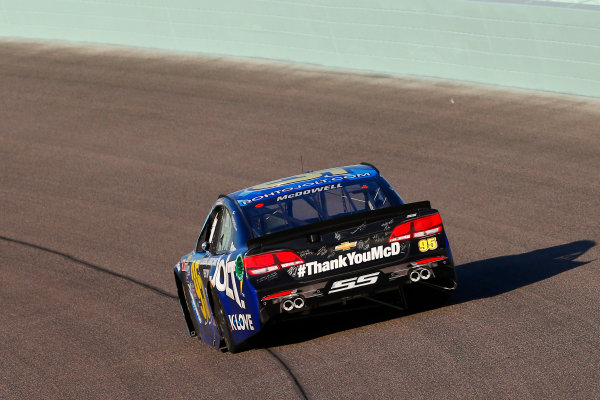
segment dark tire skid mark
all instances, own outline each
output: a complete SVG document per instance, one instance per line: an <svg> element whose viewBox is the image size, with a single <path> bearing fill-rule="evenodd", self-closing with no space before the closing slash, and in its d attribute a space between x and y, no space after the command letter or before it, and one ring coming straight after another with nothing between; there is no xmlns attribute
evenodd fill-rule
<svg viewBox="0 0 600 400"><path fill-rule="evenodd" d="M85 261L66 253L31 243L3 236L0 236L0 240L56 255L60 256L70 261L94 270L105 273L118 278L128 281L151 291L161 296L175 300L178 300L178 296L172 294L152 285L143 282L129 276L118 273L105 268ZM295 385L298 393L302 399L309 400L304 390L291 370L283 360L272 350L267 347L266 351L279 363Z"/></svg>

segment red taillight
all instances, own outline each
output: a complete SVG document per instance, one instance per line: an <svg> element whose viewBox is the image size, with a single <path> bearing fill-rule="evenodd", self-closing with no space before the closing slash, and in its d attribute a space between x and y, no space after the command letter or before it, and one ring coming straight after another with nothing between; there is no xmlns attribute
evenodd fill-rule
<svg viewBox="0 0 600 400"><path fill-rule="evenodd" d="M409 221L408 223L404 223L395 227L389 239L390 243L398 241L410 239L411 235L410 236L411 228L411 224Z"/></svg>
<svg viewBox="0 0 600 400"><path fill-rule="evenodd" d="M434 214L429 216L423 217L413 221L414 226L414 230L417 232L424 231L428 229L442 224L441 216L438 214Z"/></svg>
<svg viewBox="0 0 600 400"><path fill-rule="evenodd" d="M268 253L252 256L248 256L244 257L244 266L250 275L259 275L278 270L281 268L288 268L295 265L303 264L304 262L298 255L290 251L280 251L278 252Z"/></svg>
<svg viewBox="0 0 600 400"><path fill-rule="evenodd" d="M393 242L415 238L424 237L436 234L442 231L442 220L440 214L435 214L419 218L413 221L401 224L395 227L390 236L389 243Z"/></svg>
<svg viewBox="0 0 600 400"><path fill-rule="evenodd" d="M282 268L288 268L296 265L303 264L304 262L298 255L293 252L289 251L282 251L284 252L280 252L276 253L276 256L279 261Z"/></svg>

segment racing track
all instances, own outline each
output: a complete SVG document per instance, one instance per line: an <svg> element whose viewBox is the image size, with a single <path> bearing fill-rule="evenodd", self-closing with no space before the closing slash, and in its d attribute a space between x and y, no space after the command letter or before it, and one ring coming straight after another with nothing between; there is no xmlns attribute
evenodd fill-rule
<svg viewBox="0 0 600 400"><path fill-rule="evenodd" d="M0 41L0 399L49 398L122 399L234 398L238 399L453 398L600 398L600 279L598 242L600 238L600 101L588 99L435 81L360 75L280 64L118 49ZM172 264L192 247L206 212L218 194L300 172L300 155L307 170L368 161L376 164L407 202L428 199L441 211L458 264L459 290L449 305L437 308L421 306L408 313L367 301L353 312L295 321L270 331L262 348L235 355L217 352L187 337L172 278Z"/></svg>

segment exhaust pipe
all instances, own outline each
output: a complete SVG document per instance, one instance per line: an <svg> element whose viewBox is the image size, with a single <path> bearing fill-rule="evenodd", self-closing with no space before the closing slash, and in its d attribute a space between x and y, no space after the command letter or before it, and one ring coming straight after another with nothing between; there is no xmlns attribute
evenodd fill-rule
<svg viewBox="0 0 600 400"><path fill-rule="evenodd" d="M409 278L411 282L415 282L415 283L421 280L428 280L432 275L431 271L429 269L423 268L417 268L412 270L409 274Z"/></svg>
<svg viewBox="0 0 600 400"><path fill-rule="evenodd" d="M298 297L293 300L294 307L299 309L303 307L304 307L305 303L304 299L301 297Z"/></svg>
<svg viewBox="0 0 600 400"><path fill-rule="evenodd" d="M292 310L294 307L294 302L290 299L288 299L284 301L282 306L284 310L288 312Z"/></svg>
<svg viewBox="0 0 600 400"><path fill-rule="evenodd" d="M427 269L424 268L419 271L419 275L422 280L426 280L430 278L431 276L431 271Z"/></svg>
<svg viewBox="0 0 600 400"><path fill-rule="evenodd" d="M291 312L294 308L299 309L303 308L305 305L305 301L303 297L299 296L295 297L294 297L286 299L282 304L282 309L287 312Z"/></svg>
<svg viewBox="0 0 600 400"><path fill-rule="evenodd" d="M410 272L409 277L410 281L414 282L418 282L421 278L421 277L420 273L418 269L415 269Z"/></svg>

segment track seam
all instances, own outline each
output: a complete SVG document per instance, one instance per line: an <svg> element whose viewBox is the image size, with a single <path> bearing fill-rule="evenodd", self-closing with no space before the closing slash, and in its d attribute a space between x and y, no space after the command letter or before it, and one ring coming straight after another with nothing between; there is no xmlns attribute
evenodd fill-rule
<svg viewBox="0 0 600 400"><path fill-rule="evenodd" d="M31 248L39 250L63 257L71 261L85 266L92 269L123 279L150 290L160 295L173 299L177 299L178 297L155 286L143 282L129 276L118 273L105 268L85 261L77 258L69 254L31 243L15 239L9 238L4 236L0 236L0 239L5 241L22 245Z"/></svg>
<svg viewBox="0 0 600 400"><path fill-rule="evenodd" d="M279 362L296 385L298 392L303 399L308 400L310 400L309 399L306 393L296 377L289 366L271 349L269 348L264 349L269 353Z"/></svg>
<svg viewBox="0 0 600 400"><path fill-rule="evenodd" d="M68 260L95 270L123 279L150 290L160 295L173 299L177 299L178 297L152 285L139 281L129 276L118 273L97 265L88 262L75 257L69 254L31 243L3 236L0 235L0 240L17 244L59 256L67 259ZM268 348L264 349L274 358L275 358L284 369L287 374L292 380L295 385L298 392L302 399L309 400L303 388L289 366L272 350Z"/></svg>

